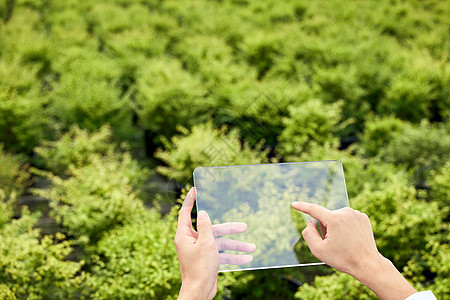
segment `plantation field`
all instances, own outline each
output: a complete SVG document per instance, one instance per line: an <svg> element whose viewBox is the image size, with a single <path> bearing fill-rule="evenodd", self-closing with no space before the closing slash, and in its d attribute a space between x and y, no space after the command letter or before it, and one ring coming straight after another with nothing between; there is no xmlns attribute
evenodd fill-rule
<svg viewBox="0 0 450 300"><path fill-rule="evenodd" d="M0 299L177 299L181 281L173 239L179 207L192 184L192 171L197 167L338 159L343 162L351 207L366 213L370 217L378 248L418 290L431 289L438 299L450 299L450 17L450 1L381 1L169 0L84 0L1 0L0 5ZM216 299L376 299L375 294L349 276L324 266L273 270L220 273Z"/></svg>

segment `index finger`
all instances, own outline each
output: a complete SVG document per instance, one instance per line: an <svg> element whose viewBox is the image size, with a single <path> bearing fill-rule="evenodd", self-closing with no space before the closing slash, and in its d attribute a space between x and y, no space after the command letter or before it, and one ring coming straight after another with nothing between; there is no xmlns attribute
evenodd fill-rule
<svg viewBox="0 0 450 300"><path fill-rule="evenodd" d="M191 188L187 195L186 196L181 208L179 212L178 221L178 229L182 227L182 226L186 227L186 225L189 229L192 228L191 217L191 213L195 199L196 192L195 188Z"/></svg>
<svg viewBox="0 0 450 300"><path fill-rule="evenodd" d="M319 221L326 226L327 225L327 221L331 215L331 211L323 207L316 204L303 202L292 202L292 207L296 209L309 215L315 219Z"/></svg>

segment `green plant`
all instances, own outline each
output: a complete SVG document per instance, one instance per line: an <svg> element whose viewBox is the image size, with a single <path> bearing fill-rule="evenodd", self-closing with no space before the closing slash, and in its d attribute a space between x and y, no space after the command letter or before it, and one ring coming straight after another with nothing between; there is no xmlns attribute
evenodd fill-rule
<svg viewBox="0 0 450 300"><path fill-rule="evenodd" d="M171 179L175 179L181 183L187 182L192 176L193 170L197 167L232 165L254 164L266 162L267 151L254 151L246 144L242 145L240 139L237 129L227 132L226 126L216 130L211 123L198 125L193 127L191 133L183 128L179 128L184 135L172 137L171 143L167 142L165 150L159 149L154 156L165 162L168 166L158 166L157 171Z"/></svg>
<svg viewBox="0 0 450 300"><path fill-rule="evenodd" d="M342 108L343 102L338 102L331 104L325 104L320 100L316 99L312 99L299 106L293 106L289 107L289 117L284 118L283 121L285 127L279 137L280 146L278 147L278 151L282 156L298 155L316 145L336 144L339 140L333 135L338 131L342 116Z"/></svg>
<svg viewBox="0 0 450 300"><path fill-rule="evenodd" d="M24 66L18 62L6 62L0 59L0 140L8 151L21 151L28 153L44 136L48 123L45 118L46 112L44 108L46 102L39 93L39 88L40 84L36 78L38 69L35 67Z"/></svg>
<svg viewBox="0 0 450 300"><path fill-rule="evenodd" d="M214 102L205 96L206 93L199 80L196 76L184 70L178 60L163 57L151 60L146 65L141 67L138 73L137 90L137 106L136 111L139 117L140 124L146 129L150 131L154 137L151 143L160 143L161 137L169 138L176 133L177 124L187 127L200 123L206 120L209 110L214 106Z"/></svg>
<svg viewBox="0 0 450 300"><path fill-rule="evenodd" d="M136 163L126 154L121 160L111 157L102 158L97 156L92 157L90 164L79 168L71 168L70 172L72 176L66 179L51 175L47 175L53 184L48 188L41 190L35 189L34 193L49 200L53 215L58 223L62 225L67 233L74 237L82 244L91 244L96 242L108 231L119 225L123 225L133 220L135 214L144 209L142 203L133 190L133 186L142 175Z"/></svg>
<svg viewBox="0 0 450 300"><path fill-rule="evenodd" d="M335 273L328 276L317 276L312 285L308 284L303 284L295 295L295 299L366 299L378 299L373 292L349 275L342 273Z"/></svg>
<svg viewBox="0 0 450 300"><path fill-rule="evenodd" d="M91 133L87 130L81 129L76 125L73 125L67 133L63 135L57 141L44 141L41 146L36 147L34 150L39 156L38 163L55 174L64 175L72 168L80 167L88 165L93 155L106 156L113 156L116 150L116 145L111 141L112 135L110 126L105 125L95 132Z"/></svg>
<svg viewBox="0 0 450 300"><path fill-rule="evenodd" d="M13 292L6 284L2 283L1 285L0 283L0 296L2 299L11 300L15 300L17 299L14 293Z"/></svg>
<svg viewBox="0 0 450 300"><path fill-rule="evenodd" d="M57 217L70 243L83 242L70 257L79 263L84 260L83 270L90 271L98 242L105 239L124 248L110 248L102 241L91 286L82 286L99 298L114 297L107 289L108 278L120 296L140 298L132 284L142 284L158 266L156 258L151 268L142 268L126 254L126 245L141 244L135 255L157 257L167 250L166 262L173 261L174 250L157 244L151 255L152 245L133 237L160 236L152 233L152 223L138 221L150 228L133 227L133 218L139 214L149 217L163 231L160 221L175 226L166 216L147 215L141 202L140 191L149 173L140 167L140 163L150 164L163 175L184 186L197 166L336 159L343 161L350 203L364 211L366 205L377 224L376 234L384 251L394 258L415 287L432 289L440 299L448 296L448 263L448 142L450 129L449 4L445 1L393 1L389 0L356 2L337 0L309 2L267 0L197 1L122 0L105 1L0 0L0 145L0 187L2 194L0 225L5 228L22 220L16 202L33 200L26 189L29 185L28 165L52 172L50 186L42 192L53 199L51 216ZM311 268L307 276L300 276L296 270L263 271L221 274L218 298L293 298L294 282L302 284L301 298L339 298L347 288L349 298L372 297L346 276L334 275L313 280L314 275L327 275ZM90 297L67 286L67 293L49 283L51 276L44 272L47 284L25 283L31 276L19 276L14 282L33 293L17 294L11 281L0 284L0 297L59 298ZM163 297L175 297L176 266L163 265L168 274L153 274L157 283L144 289L147 298L164 286L159 280L165 276L174 282ZM8 253L8 266L39 265L31 250L25 258ZM115 255L134 265L129 273L114 263ZM340 150L339 141L354 140L357 135L361 141L345 150ZM40 178L34 181L35 188L42 188ZM43 176L45 171L35 171L31 176ZM37 222L32 226L45 227L46 222ZM49 248L41 245L39 251L47 253ZM138 163L131 157L146 158Z"/></svg>
<svg viewBox="0 0 450 300"><path fill-rule="evenodd" d="M0 189L4 192L7 198L10 194L14 194L18 196L22 194L29 182L29 175L26 164L24 164L24 158L20 156L7 153L3 151L3 145L0 145Z"/></svg>
<svg viewBox="0 0 450 300"><path fill-rule="evenodd" d="M389 144L379 152L380 159L399 165L401 165L412 171L415 184L421 187L426 187L427 183L427 179L431 170L436 170L448 160L448 154L450 150L450 136L444 127L437 125L433 125L423 121L418 127L411 127L402 132L397 133Z"/></svg>
<svg viewBox="0 0 450 300"><path fill-rule="evenodd" d="M142 210L133 214L133 221L107 232L98 243L92 258L92 263L89 276L86 281L83 292L84 297L96 299L125 298L175 299L181 284L181 279L173 239L176 226L176 209L162 218L157 210L153 209L148 211Z"/></svg>
<svg viewBox="0 0 450 300"><path fill-rule="evenodd" d="M408 123L403 122L397 118L391 117L379 118L376 117L366 121L364 130L363 134L360 134L360 140L359 144L363 155L370 157L376 156L380 152L388 145L397 134L401 134L406 128Z"/></svg>
<svg viewBox="0 0 450 300"><path fill-rule="evenodd" d="M69 73L61 78L59 82L55 84L54 91L51 96L51 104L49 108L49 112L55 120L65 128L69 128L72 124L77 124L81 127L91 130L98 130L104 124L109 124L117 135L126 138L130 131L132 115L130 102L127 98L127 95L121 95L120 90L116 87L115 82L104 79L91 78L89 74ZM89 64L93 69L97 65L88 60L84 64ZM65 101L68 97L72 101ZM106 69L107 66L100 66Z"/></svg>
<svg viewBox="0 0 450 300"><path fill-rule="evenodd" d="M2 285L0 289L0 296L37 299L57 299L75 296L77 286L81 281L83 277L76 276L84 262L74 262L65 260L72 251L69 242L63 234L58 233L54 236L48 235L41 237L39 229L34 228L40 214L30 214L28 210L24 208L20 218L12 219L12 207L2 201L4 192L0 189L0 209L1 215L5 220L0 219L0 267L1 271L0 278Z"/></svg>

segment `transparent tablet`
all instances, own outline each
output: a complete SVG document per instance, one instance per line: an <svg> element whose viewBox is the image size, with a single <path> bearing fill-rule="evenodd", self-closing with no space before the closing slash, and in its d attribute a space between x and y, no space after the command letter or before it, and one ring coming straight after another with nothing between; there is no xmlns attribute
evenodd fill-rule
<svg viewBox="0 0 450 300"><path fill-rule="evenodd" d="M216 243L220 252L221 262L220 271L265 269L322 264L310 251L301 234L307 222L311 217L292 208L291 203L295 201L301 201L318 204L331 210L348 207L348 200L342 164L338 161L322 161L316 162L270 164L239 166L213 167L202 167L194 170L194 184L196 189L197 211L204 210L209 214L215 229Z"/></svg>

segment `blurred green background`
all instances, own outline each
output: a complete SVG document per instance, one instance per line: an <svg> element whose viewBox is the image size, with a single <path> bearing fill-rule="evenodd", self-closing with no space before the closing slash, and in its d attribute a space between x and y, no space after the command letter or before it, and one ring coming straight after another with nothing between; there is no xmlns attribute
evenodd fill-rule
<svg viewBox="0 0 450 300"><path fill-rule="evenodd" d="M450 1L363 1L143 0L65 0L0 0L0 298L57 299L77 298L114 299L175 299L181 283L173 241L177 212L192 181L192 169L202 166L336 159L343 161L351 206L370 215L379 251L389 258L417 289L432 289L438 299L450 299L449 209L450 205ZM314 267L219 274L218 299L374 299L375 295L351 277L326 267Z"/></svg>

